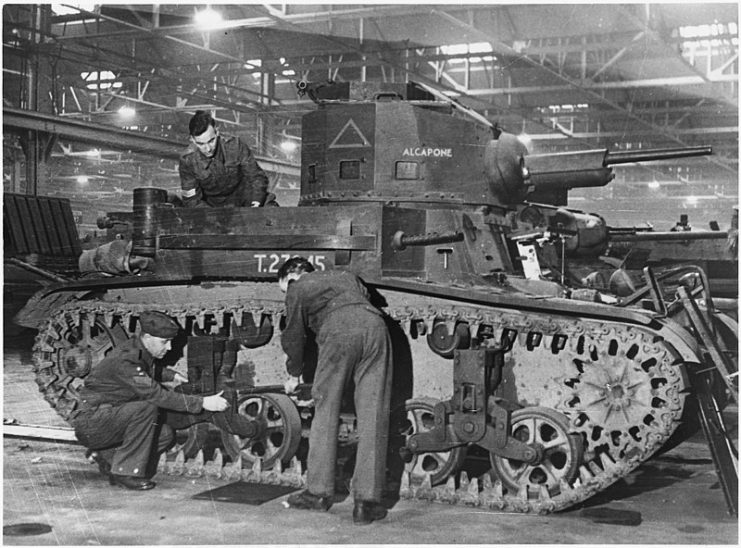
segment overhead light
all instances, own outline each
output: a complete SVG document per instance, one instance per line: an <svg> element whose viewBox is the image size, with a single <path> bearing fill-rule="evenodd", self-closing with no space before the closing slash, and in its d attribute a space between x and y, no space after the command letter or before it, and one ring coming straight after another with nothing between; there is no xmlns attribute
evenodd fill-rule
<svg viewBox="0 0 741 548"><path fill-rule="evenodd" d="M517 138L521 143L527 147L529 147L530 146L532 142L532 138L528 135L524 133L521 134L517 136Z"/></svg>
<svg viewBox="0 0 741 548"><path fill-rule="evenodd" d="M98 149L92 149L86 152L86 154L87 156L92 158L97 157L99 156L100 152Z"/></svg>
<svg viewBox="0 0 741 548"><path fill-rule="evenodd" d="M211 30L219 26L223 21L221 14L209 7L202 10L197 11L194 17L194 22L197 28L204 30Z"/></svg>
<svg viewBox="0 0 741 548"><path fill-rule="evenodd" d="M129 119L134 117L136 113L135 109L127 105L123 106L118 109L118 113L124 118Z"/></svg>
<svg viewBox="0 0 741 548"><path fill-rule="evenodd" d="M80 13L80 9L91 12L95 10L96 2L66 2L64 3L52 3L51 8L52 12L57 15L72 15Z"/></svg>
<svg viewBox="0 0 741 548"><path fill-rule="evenodd" d="M686 199L686 203L689 205L697 205L698 203L698 198L695 196L687 196Z"/></svg>
<svg viewBox="0 0 741 548"><path fill-rule="evenodd" d="M83 185L87 184L89 182L89 178L85 175L78 175L76 179L77 183Z"/></svg>
<svg viewBox="0 0 741 548"><path fill-rule="evenodd" d="M295 141L287 139L280 143L280 147L283 151L287 153L291 153L295 151L298 147L298 145Z"/></svg>
<svg viewBox="0 0 741 548"><path fill-rule="evenodd" d="M660 188L660 184L659 182L654 180L648 183L648 187L651 189L658 189Z"/></svg>

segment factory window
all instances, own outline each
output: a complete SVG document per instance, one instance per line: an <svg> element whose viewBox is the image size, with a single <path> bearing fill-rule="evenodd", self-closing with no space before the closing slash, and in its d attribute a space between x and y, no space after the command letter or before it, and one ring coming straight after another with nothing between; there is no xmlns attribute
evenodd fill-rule
<svg viewBox="0 0 741 548"><path fill-rule="evenodd" d="M445 62L451 65L462 65L467 60L474 63L497 61L497 57L493 55L493 48L490 42L477 42L475 43L463 43L444 45L440 45L440 50L443 55L450 56ZM482 56L472 56L477 53L486 54Z"/></svg>
<svg viewBox="0 0 741 548"><path fill-rule="evenodd" d="M346 161L340 161L340 165L339 176L340 179L360 179L360 160L348 160Z"/></svg>
<svg viewBox="0 0 741 548"><path fill-rule="evenodd" d="M95 71L91 72L81 72L80 77L87 83L85 88L92 90L102 90L112 88L117 89L122 87L122 82L118 81L116 75L110 71Z"/></svg>
<svg viewBox="0 0 741 548"><path fill-rule="evenodd" d="M403 161L397 161L396 164L395 174L395 178L399 180L415 180L419 179L419 165L417 162Z"/></svg>

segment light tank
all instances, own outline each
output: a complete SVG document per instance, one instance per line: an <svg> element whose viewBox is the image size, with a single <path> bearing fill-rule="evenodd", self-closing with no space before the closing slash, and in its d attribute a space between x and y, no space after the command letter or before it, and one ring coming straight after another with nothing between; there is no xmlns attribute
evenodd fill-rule
<svg viewBox="0 0 741 548"><path fill-rule="evenodd" d="M99 222L115 237L106 247L83 254L80 263L99 273L52 285L37 293L15 319L19 324L40 330L33 349L35 377L47 401L65 418L76 408L78 386L106 352L139 330L138 315L152 307L178 318L184 332L169 359L178 367L188 367L192 391L211 391L218 376L238 391L238 411L262 424L258 436L248 439L222 432L223 451L231 462L259 471L271 470L271 481L295 481L298 449L310 426L312 405L306 394L312 371L306 372L303 395L289 397L282 392L285 358L279 345L284 299L275 281L279 265L292 255L304 255L319 269L347 269L361 276L386 316L394 347L394 387L390 447L405 463L390 461L389 483L397 483L402 496L471 504L517 512L549 512L568 508L607 488L668 444L694 407L690 404L698 387L713 386L719 398L732 391L736 326L715 312L703 272L695 267L660 275L646 270L647 285L624 297L565 276L566 261L596 258L607 246L609 233L603 218L564 206L568 188L609 184L613 164L709 154L707 147L626 153L603 150L531 156L518 139L418 83L299 83L299 92L310 96L319 107L303 118L300 203L295 207L185 209L174 206L162 188L136 188L132 211L112 212ZM343 412L339 443L351 446L355 437L353 409ZM191 458L208 435L203 425L190 430L183 451ZM711 332L722 334L710 342L695 327L697 313ZM467 454L477 458L479 473L466 465Z"/></svg>

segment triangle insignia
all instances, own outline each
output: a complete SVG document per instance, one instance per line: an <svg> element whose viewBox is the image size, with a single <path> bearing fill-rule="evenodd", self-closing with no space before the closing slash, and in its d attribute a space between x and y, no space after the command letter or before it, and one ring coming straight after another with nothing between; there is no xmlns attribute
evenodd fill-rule
<svg viewBox="0 0 741 548"><path fill-rule="evenodd" d="M355 122L351 118L348 121L328 147L329 148L352 148L371 147L370 143L363 134Z"/></svg>

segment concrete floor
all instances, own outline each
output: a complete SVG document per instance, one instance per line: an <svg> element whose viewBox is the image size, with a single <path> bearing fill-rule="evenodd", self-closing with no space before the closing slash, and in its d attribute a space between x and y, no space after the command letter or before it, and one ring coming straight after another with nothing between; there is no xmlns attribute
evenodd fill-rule
<svg viewBox="0 0 741 548"><path fill-rule="evenodd" d="M365 527L353 526L351 518L352 504L349 499L334 505L328 514L285 509L283 496L258 506L192 499L193 495L229 483L223 480L156 475L157 488L147 492L130 492L107 485L94 466L85 461L83 448L73 443L4 436L3 483L3 526L37 522L51 527L49 533L27 536L3 535L4 545L192 545L215 544L665 544L739 544L738 518L729 516L705 439L700 433L678 447L644 464L629 476L579 507L546 516L504 514L477 508L401 500L396 503L385 520ZM40 397L34 384L28 353L7 346L4 355L4 419L51 426L64 424ZM584 512L595 509L630 510L640 513L641 523L635 526L597 523ZM737 430L737 407L727 409L730 429Z"/></svg>

